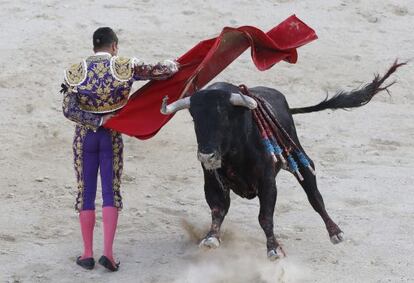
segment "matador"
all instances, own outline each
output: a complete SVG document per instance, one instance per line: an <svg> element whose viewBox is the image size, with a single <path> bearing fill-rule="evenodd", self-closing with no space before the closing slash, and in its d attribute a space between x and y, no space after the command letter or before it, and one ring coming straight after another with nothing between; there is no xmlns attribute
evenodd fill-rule
<svg viewBox="0 0 414 283"><path fill-rule="evenodd" d="M118 213L122 208L122 198L120 188L123 165L123 141L120 133L105 127L105 122L109 119L128 102L132 83L137 80L159 80L168 79L178 71L179 64L171 59L152 65L135 58L118 57L118 39L114 31L106 26L96 30L93 35L93 46L94 54L64 71L64 81L62 85L63 99L63 112L65 117L76 123L73 144L74 164L78 189L75 207L79 213L79 217L84 249L83 254L77 258L77 264L86 269L93 269L95 264L93 253L93 234L95 223L95 200L97 188L98 170L100 173L103 199L102 210L104 241L104 251L98 262L110 271L118 271L119 263L114 260L113 251L113 243L117 226Z"/></svg>

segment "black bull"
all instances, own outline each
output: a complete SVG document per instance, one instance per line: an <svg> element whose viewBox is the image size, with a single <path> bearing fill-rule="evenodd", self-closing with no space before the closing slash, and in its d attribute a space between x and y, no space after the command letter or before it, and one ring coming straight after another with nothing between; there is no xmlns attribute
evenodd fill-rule
<svg viewBox="0 0 414 283"><path fill-rule="evenodd" d="M267 252L270 259L276 259L283 254L274 234L273 216L276 202L277 192L275 178L282 167L280 163L275 163L269 154L265 150L259 130L252 117L252 113L248 107L239 107L244 103L234 103L234 97L238 96L245 101L249 97L241 96L239 87L220 81L196 93L190 98L186 98L167 106L165 100L161 111L165 114L172 113L182 109L188 108L193 118L198 145L198 156L203 168L205 185L204 186L206 200L211 210L212 222L210 230L201 242L200 246L211 247L218 247L220 230L221 225L229 209L230 203L230 190L242 197L250 199L258 197L260 203L259 222L266 236L267 242ZM317 105L303 108L290 109L284 95L275 89L264 87L255 87L249 89L252 94L263 98L270 104L277 119L293 140L302 150L296 131L292 114L306 113L328 109L339 109L357 107L364 105L379 91L386 90L390 85L381 87L385 80L401 65L396 62L383 77L376 76L373 81L360 89L349 92L340 92L330 99L326 99ZM315 176L306 168L299 164L299 170L303 177L302 181L298 180L305 192L312 207L321 217L325 224L332 243L336 244L343 240L343 233L326 211L323 199L318 189Z"/></svg>

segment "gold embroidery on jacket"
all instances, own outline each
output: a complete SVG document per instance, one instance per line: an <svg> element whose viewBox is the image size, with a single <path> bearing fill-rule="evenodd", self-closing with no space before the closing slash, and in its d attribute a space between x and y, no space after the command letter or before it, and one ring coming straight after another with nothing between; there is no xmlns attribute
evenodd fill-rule
<svg viewBox="0 0 414 283"><path fill-rule="evenodd" d="M124 57L113 57L111 60L111 69L113 74L115 78L121 81L127 81L131 79L133 75L133 64L132 59Z"/></svg>
<svg viewBox="0 0 414 283"><path fill-rule="evenodd" d="M127 100L123 100L117 103L109 103L112 101L104 102L103 105L97 106L93 105L92 101L89 106L84 104L80 106L81 109L88 112L97 113L103 113L109 111L114 111L121 108L127 104L125 103L129 102Z"/></svg>
<svg viewBox="0 0 414 283"><path fill-rule="evenodd" d="M94 113L104 113L120 109L127 103L129 95L133 73L133 60L123 57L93 56L91 56L81 63L73 65L69 70L65 72L65 78L68 84L76 82L76 85L69 85L70 92L76 93L79 102L79 106L81 110ZM77 78L75 81L75 74Z"/></svg>
<svg viewBox="0 0 414 283"><path fill-rule="evenodd" d="M105 66L106 65L102 62L99 63L98 63L94 66L93 70L98 77L99 78L101 79L109 72L109 68Z"/></svg>
<svg viewBox="0 0 414 283"><path fill-rule="evenodd" d="M87 73L85 61L77 64L73 64L70 68L65 71L65 79L69 86L76 86L82 83L86 78L86 71Z"/></svg>

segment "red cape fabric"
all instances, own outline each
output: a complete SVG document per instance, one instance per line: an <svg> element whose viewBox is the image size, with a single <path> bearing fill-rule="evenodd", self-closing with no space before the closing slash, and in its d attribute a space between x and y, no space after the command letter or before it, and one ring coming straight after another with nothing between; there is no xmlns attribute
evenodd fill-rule
<svg viewBox="0 0 414 283"><path fill-rule="evenodd" d="M252 26L244 26L237 28L225 27L218 37L200 42L177 60L180 64L180 70L171 78L161 81L151 81L135 92L126 106L114 117L105 123L105 127L110 128L119 132L141 139L147 139L153 137L174 115L165 116L160 113L160 107L164 96L168 95L170 103L182 97L191 95L203 87L245 51L249 47L251 47L251 57L256 67L261 71L271 68L274 64L282 60L295 64L297 60L297 48L317 38L315 31L293 15L266 33Z"/></svg>

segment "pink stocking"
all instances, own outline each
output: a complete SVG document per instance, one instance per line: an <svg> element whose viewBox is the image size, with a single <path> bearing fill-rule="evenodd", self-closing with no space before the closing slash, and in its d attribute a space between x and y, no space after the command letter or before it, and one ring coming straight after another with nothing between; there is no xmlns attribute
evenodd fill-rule
<svg viewBox="0 0 414 283"><path fill-rule="evenodd" d="M118 214L118 210L116 207L108 206L107 207L103 207L102 211L103 217L104 242L104 252L103 254L115 264L115 262L113 256L113 244L116 230L117 226Z"/></svg>
<svg viewBox="0 0 414 283"><path fill-rule="evenodd" d="M80 212L79 217L82 235L84 246L84 252L81 258L82 259L90 258L93 257L93 232L95 224L95 211L93 210L84 210Z"/></svg>

